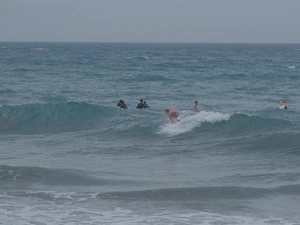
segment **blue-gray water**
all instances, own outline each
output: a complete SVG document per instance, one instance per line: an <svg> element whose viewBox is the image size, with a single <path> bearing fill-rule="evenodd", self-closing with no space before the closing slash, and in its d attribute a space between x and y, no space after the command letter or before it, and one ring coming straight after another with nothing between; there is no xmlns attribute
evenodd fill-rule
<svg viewBox="0 0 300 225"><path fill-rule="evenodd" d="M299 96L300 76L300 45L234 44L156 44L64 43L0 43L0 224L40 224L137 224L208 224L212 225L245 224L299 224L300 192L300 100ZM178 109L181 122L171 125L164 108ZM150 109L135 109L141 98L147 101ZM287 98L288 110L278 109L278 102ZM127 110L116 106L121 98L128 106ZM199 103L199 110L195 111L192 106L197 99Z"/></svg>

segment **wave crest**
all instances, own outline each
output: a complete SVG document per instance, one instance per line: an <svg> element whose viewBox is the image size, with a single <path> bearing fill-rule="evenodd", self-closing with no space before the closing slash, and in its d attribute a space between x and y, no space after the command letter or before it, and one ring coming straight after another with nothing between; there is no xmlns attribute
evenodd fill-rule
<svg viewBox="0 0 300 225"><path fill-rule="evenodd" d="M229 120L231 116L230 114L224 114L217 112L205 111L201 111L195 114L194 112L188 111L182 111L179 118L180 120L181 121L175 124L168 124L161 126L159 133L160 134L176 135L188 132L192 130L197 127L201 126L202 123L214 123L225 122Z"/></svg>
<svg viewBox="0 0 300 225"><path fill-rule="evenodd" d="M0 132L13 132L30 134L56 132L63 132L92 129L103 121L103 117L107 119L112 113L108 108L84 103L69 102L67 103L43 104L31 104L15 106L9 106L5 105L0 108Z"/></svg>

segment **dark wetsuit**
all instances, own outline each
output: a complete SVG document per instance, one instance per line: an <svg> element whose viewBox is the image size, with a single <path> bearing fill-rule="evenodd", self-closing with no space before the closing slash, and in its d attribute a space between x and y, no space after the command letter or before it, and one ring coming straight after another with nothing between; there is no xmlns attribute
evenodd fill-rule
<svg viewBox="0 0 300 225"><path fill-rule="evenodd" d="M124 103L122 104L121 104L120 108L128 109L127 105Z"/></svg>
<svg viewBox="0 0 300 225"><path fill-rule="evenodd" d="M144 104L143 103L139 103L136 108L140 108L138 109L144 108Z"/></svg>

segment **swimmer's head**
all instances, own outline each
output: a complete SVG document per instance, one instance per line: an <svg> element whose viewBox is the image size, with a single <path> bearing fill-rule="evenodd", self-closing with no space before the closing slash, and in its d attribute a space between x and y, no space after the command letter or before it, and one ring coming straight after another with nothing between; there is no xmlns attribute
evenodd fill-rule
<svg viewBox="0 0 300 225"><path fill-rule="evenodd" d="M168 108L164 110L166 111L164 112L169 113L169 109Z"/></svg>

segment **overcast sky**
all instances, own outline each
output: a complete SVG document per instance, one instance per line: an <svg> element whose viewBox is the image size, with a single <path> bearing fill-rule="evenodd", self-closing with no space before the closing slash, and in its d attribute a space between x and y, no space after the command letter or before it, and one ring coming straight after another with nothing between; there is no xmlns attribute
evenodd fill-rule
<svg viewBox="0 0 300 225"><path fill-rule="evenodd" d="M251 43L300 43L300 0L0 0L0 41L21 41L98 42L190 42Z"/></svg>

